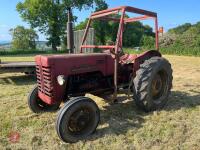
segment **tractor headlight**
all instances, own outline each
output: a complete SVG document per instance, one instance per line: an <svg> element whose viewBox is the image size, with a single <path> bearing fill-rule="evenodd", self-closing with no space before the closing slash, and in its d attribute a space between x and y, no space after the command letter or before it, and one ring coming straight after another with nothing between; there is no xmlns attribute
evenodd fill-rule
<svg viewBox="0 0 200 150"><path fill-rule="evenodd" d="M65 84L66 80L64 75L60 75L57 77L57 81L60 86L63 86Z"/></svg>

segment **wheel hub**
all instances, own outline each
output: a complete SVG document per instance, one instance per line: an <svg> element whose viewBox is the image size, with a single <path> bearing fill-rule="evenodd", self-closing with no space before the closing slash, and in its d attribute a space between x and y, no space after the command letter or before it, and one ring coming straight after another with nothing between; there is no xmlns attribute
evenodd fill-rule
<svg viewBox="0 0 200 150"><path fill-rule="evenodd" d="M69 125L69 129L73 132L80 132L86 128L90 120L89 111L87 110L80 110L78 111L71 116Z"/></svg>
<svg viewBox="0 0 200 150"><path fill-rule="evenodd" d="M164 76L165 74L161 72L160 72L156 74L152 82L152 98L153 98L155 102L159 102L159 98L165 93L166 87L167 84L165 76Z"/></svg>
<svg viewBox="0 0 200 150"><path fill-rule="evenodd" d="M162 84L163 86L161 76L158 74L157 74L154 79L152 83L152 92L153 96L157 96L155 95L159 94L162 89Z"/></svg>

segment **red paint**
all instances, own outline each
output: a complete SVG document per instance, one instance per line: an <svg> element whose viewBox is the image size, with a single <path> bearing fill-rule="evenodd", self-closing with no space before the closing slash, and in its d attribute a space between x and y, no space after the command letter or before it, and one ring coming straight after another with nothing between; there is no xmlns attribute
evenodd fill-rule
<svg viewBox="0 0 200 150"><path fill-rule="evenodd" d="M111 46L113 45L109 46L107 46L101 45L103 46L90 45L82 45L81 48L93 48L106 49L114 49L115 47L116 46Z"/></svg>
<svg viewBox="0 0 200 150"><path fill-rule="evenodd" d="M112 75L114 70L114 61L111 55L109 54L104 53L100 53L98 54L69 54L63 55L43 56L37 56L35 57L36 65L40 66L47 67L51 66L51 81L53 81L51 86L53 87L53 97L51 97L40 91L39 92L39 96L42 100L48 104L53 104L57 102L58 101L62 101L63 99L64 88L57 83L57 76L59 75L63 75L67 76L84 73L88 72L92 72L99 71L105 76ZM42 81L40 87L41 85L44 90L44 81ZM104 63L98 63L101 59ZM80 68L80 67L84 68L81 70L76 68ZM40 75L44 74L40 71ZM88 63L90 65L87 67ZM73 71L76 70L78 71Z"/></svg>
<svg viewBox="0 0 200 150"><path fill-rule="evenodd" d="M126 6L124 6L93 13L90 17L82 40L82 44L80 48L80 52L82 53L84 48L97 48L107 50L110 52L87 54L68 54L64 55L42 56L35 56L37 77L39 89L39 97L46 103L51 105L64 100L66 86L60 86L57 82L57 78L59 75L63 75L67 78L73 75L81 75L85 73L99 72L105 77L114 76L114 80L115 92L118 85L118 79L123 78L129 77L130 74L120 77L118 75L118 68L121 68L127 64L132 68L133 75L135 75L140 66L140 64L144 62L144 60L151 58L149 57L157 56L161 57L161 54L157 51L149 51L139 55L134 55L126 54L122 56L118 54L122 50L123 44L123 40L124 24L127 23L147 19L154 19L155 23L156 39L155 45L157 50L159 49L158 36L158 22L156 13L144 10ZM119 27L116 40L114 45L85 45L85 43L90 26L94 19L102 19L115 21L119 21ZM132 18L125 18L125 12L137 13L143 16ZM111 18L107 15L114 14L115 13L121 13L121 18Z"/></svg>
<svg viewBox="0 0 200 150"><path fill-rule="evenodd" d="M125 19L124 18L125 22L126 23L127 23L139 21L149 19L153 17L145 16L140 16L142 17L138 17Z"/></svg>

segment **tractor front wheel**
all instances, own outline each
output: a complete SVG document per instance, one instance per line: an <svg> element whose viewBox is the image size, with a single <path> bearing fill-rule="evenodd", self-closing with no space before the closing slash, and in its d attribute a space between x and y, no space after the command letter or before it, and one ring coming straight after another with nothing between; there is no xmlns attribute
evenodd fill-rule
<svg viewBox="0 0 200 150"><path fill-rule="evenodd" d="M51 105L49 105L42 101L38 96L38 86L35 86L32 90L28 96L28 105L31 111L34 113L50 112L55 111L59 109L60 103Z"/></svg>
<svg viewBox="0 0 200 150"><path fill-rule="evenodd" d="M135 103L136 101L137 106L147 112L149 111L153 111L161 108L165 105L168 99L169 94L172 87L172 79L173 79L172 75L172 71L171 64L165 59L161 57L153 57L148 60L147 59L144 63L140 65L140 69L136 72L136 76L134 80L134 84L133 88Z"/></svg>
<svg viewBox="0 0 200 150"><path fill-rule="evenodd" d="M77 97L67 102L64 106L60 111L57 118L56 127L57 133L61 140L65 142L73 143L85 139L96 130L97 127L100 119L100 114L99 109L95 102L90 99L86 97Z"/></svg>

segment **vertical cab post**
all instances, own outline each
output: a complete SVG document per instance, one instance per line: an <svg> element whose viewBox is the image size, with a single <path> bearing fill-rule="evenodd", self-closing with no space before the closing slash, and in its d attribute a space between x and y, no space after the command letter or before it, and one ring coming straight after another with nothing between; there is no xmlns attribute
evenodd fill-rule
<svg viewBox="0 0 200 150"><path fill-rule="evenodd" d="M156 37L155 45L157 50L159 51L159 37L158 33L159 35L158 26L158 21L157 16L153 19L155 19L155 39Z"/></svg>
<svg viewBox="0 0 200 150"><path fill-rule="evenodd" d="M118 70L119 56L118 57L119 46L122 46L123 30L124 24L125 8L124 8L120 11L122 12L120 22L118 31L116 44L115 49L115 58L114 73L114 90L113 99L114 101L117 100L117 96L118 82Z"/></svg>

